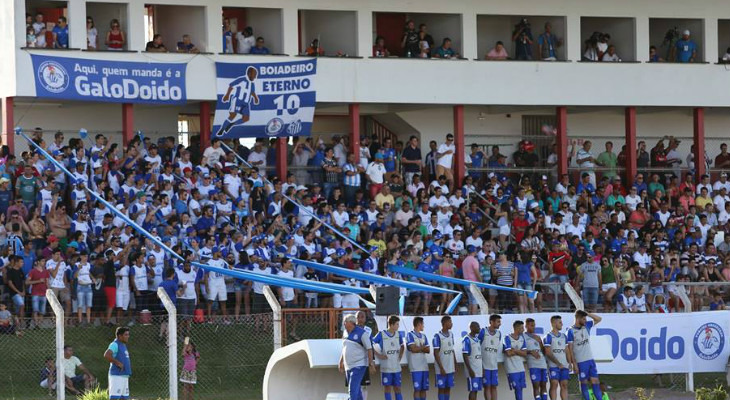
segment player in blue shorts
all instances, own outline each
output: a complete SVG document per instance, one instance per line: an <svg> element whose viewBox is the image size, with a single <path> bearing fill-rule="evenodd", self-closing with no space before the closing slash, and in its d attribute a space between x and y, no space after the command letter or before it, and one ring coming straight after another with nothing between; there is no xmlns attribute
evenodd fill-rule
<svg viewBox="0 0 730 400"><path fill-rule="evenodd" d="M483 378L484 400L497 400L498 374L498 363L499 355L503 352L502 335L499 329L501 325L501 316L497 314L492 314L489 319L489 326L481 329L479 337L481 345L482 354Z"/></svg>
<svg viewBox="0 0 730 400"><path fill-rule="evenodd" d="M384 396L385 400L393 400L392 391L395 395L395 400L402 400L401 387L401 367L400 363L404 350L404 337L403 332L399 331L399 316L391 315L388 319L388 329L379 332L375 337L373 341L375 354L380 361L381 381L384 388Z"/></svg>
<svg viewBox="0 0 730 400"><path fill-rule="evenodd" d="M557 400L557 389L560 388L560 394L561 400L568 400L568 383L570 379L570 372L569 367L572 363L572 355L567 341L567 337L562 331L563 323L560 315L553 315L550 320L552 329L543 339L545 351L545 355L547 359L549 370L550 387L549 391L551 400Z"/></svg>
<svg viewBox="0 0 730 400"><path fill-rule="evenodd" d="M465 370L467 377L467 387L469 400L476 400L478 392L482 390L482 372L481 347L479 339L480 327L478 323L474 321L470 323L470 331L468 335L463 338L462 344L462 348Z"/></svg>
<svg viewBox="0 0 730 400"><path fill-rule="evenodd" d="M504 364L510 389L514 391L516 400L523 400L523 389L526 388L526 381L524 365L525 360L528 355L524 334L524 325L523 321L518 320L513 323L513 333L504 337L504 354L505 352Z"/></svg>
<svg viewBox="0 0 730 400"><path fill-rule="evenodd" d="M255 91L255 86L254 82L257 78L258 72L255 67L249 66L246 71L246 76L239 77L231 82L227 91L221 100L225 103L229 103L229 115L216 133L218 137L225 135L233 126L245 123L250 120L250 103L259 104L259 98ZM241 115L241 119L236 119L236 115Z"/></svg>
<svg viewBox="0 0 730 400"><path fill-rule="evenodd" d="M454 386L454 376L456 364L455 344L454 335L451 331L453 324L450 316L443 316L441 319L442 329L434 335L433 343L434 353L434 359L436 378L436 382L438 389L438 400L450 400L450 388Z"/></svg>
<svg viewBox="0 0 730 400"><path fill-rule="evenodd" d="M528 367L533 390L533 395L536 400L548 400L547 388L548 374L548 367L544 353L544 347L542 338L535 334L536 325L535 320L531 318L527 318L525 322L526 331L525 335L527 349L528 353L527 362Z"/></svg>
<svg viewBox="0 0 730 400"><path fill-rule="evenodd" d="M567 340L570 345L573 356L574 371L578 371L579 375L580 385L584 400L591 400L588 390L588 382L591 382L594 395L597 399L601 399L602 395L595 361L593 357L590 345L590 329L602 320L598 315L581 310L577 310L575 314L575 322L574 326L570 327L567 332ZM586 320L590 317L591 321Z"/></svg>
<svg viewBox="0 0 730 400"><path fill-rule="evenodd" d="M426 400L429 387L429 369L427 356L430 352L430 348L427 337L423 332L424 326L424 319L416 316L413 320L413 330L406 335L407 360L413 383L414 391L413 396L414 400Z"/></svg>

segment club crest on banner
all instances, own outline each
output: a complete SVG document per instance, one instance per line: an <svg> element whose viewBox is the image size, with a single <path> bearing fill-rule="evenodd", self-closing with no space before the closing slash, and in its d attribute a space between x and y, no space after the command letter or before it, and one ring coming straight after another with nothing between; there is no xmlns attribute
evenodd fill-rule
<svg viewBox="0 0 730 400"><path fill-rule="evenodd" d="M66 90L69 84L69 76L65 68L59 63L55 61L45 61L39 65L37 70L39 83L40 83L46 91L53 93L60 93Z"/></svg>
<svg viewBox="0 0 730 400"><path fill-rule="evenodd" d="M697 331L694 336L694 348L697 355L704 360L712 360L718 357L722 352L725 342L725 337L723 329L717 323L704 323Z"/></svg>

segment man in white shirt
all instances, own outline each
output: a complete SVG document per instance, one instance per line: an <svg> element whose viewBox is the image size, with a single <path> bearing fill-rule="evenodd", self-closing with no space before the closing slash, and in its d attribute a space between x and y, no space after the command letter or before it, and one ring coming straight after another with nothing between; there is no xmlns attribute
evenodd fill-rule
<svg viewBox="0 0 730 400"><path fill-rule="evenodd" d="M220 166L220 158L225 156L225 151L221 148L220 139L213 139L211 142L211 146L205 149L203 156L206 160L209 167L214 168L217 162Z"/></svg>
<svg viewBox="0 0 730 400"><path fill-rule="evenodd" d="M626 197L626 205L628 206L629 210L634 211L636 210L636 206L642 201L640 195L639 197L637 193L637 189L634 185L630 188L630 192Z"/></svg>
<svg viewBox="0 0 730 400"><path fill-rule="evenodd" d="M723 188L728 192L730 192L730 182L727 178L727 173L723 172L720 175L720 179L713 184L713 192L717 193L718 192Z"/></svg>
<svg viewBox="0 0 730 400"><path fill-rule="evenodd" d="M251 27L246 27L243 31L236 33L237 49L237 54L249 54L251 50L255 45L255 38Z"/></svg>
<svg viewBox="0 0 730 400"><path fill-rule="evenodd" d="M383 163L383 156L380 152L375 155L375 161L371 162L368 166L365 172L367 179L370 184L370 198L374 199L376 195L380 192L384 182L384 177L386 173L386 170Z"/></svg>
<svg viewBox="0 0 730 400"><path fill-rule="evenodd" d="M438 176L445 175L449 185L453 184L454 180L452 168L453 168L453 157L455 153L454 138L452 134L447 134L445 143L441 144L437 150L436 159L437 157L436 170L436 175Z"/></svg>
<svg viewBox="0 0 730 400"><path fill-rule="evenodd" d="M724 210L726 203L730 202L730 198L727 194L727 190L725 186L720 186L715 189L716 196L713 199L713 203L718 210ZM720 182L716 182L715 186L716 184Z"/></svg>
<svg viewBox="0 0 730 400"><path fill-rule="evenodd" d="M572 214L572 224L568 226L565 230L566 234L573 236L577 236L582 239L585 232L585 228L580 222L580 216L577 214Z"/></svg>
<svg viewBox="0 0 730 400"><path fill-rule="evenodd" d="M590 151L592 145L591 141L587 140L583 143L583 147L577 151L576 158L578 165L582 169L581 174L586 173L588 174L590 183L596 188L596 180L595 173L592 168L595 168L595 159Z"/></svg>
<svg viewBox="0 0 730 400"><path fill-rule="evenodd" d="M253 150L250 153L247 161L253 166L257 166L261 172L267 167L266 160L266 153L263 149L263 145L262 145L261 141L257 141L254 146Z"/></svg>
<svg viewBox="0 0 730 400"><path fill-rule="evenodd" d="M634 261L639 263L639 265L642 270L646 270L651 264L651 256L647 253L646 249L646 245L642 243L639 247L638 251L634 253L633 258Z"/></svg>

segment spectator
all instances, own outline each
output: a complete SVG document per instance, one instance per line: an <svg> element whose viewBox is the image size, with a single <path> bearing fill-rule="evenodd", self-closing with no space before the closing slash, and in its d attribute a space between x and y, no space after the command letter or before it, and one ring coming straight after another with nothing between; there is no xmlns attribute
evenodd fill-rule
<svg viewBox="0 0 730 400"><path fill-rule="evenodd" d="M33 47L40 48L47 48L48 46L47 39L46 41L47 31L45 25L44 25L39 32L35 34L35 46Z"/></svg>
<svg viewBox="0 0 730 400"><path fill-rule="evenodd" d="M726 62L730 61L730 47L726 49L726 53L721 57L721 61L725 63Z"/></svg>
<svg viewBox="0 0 730 400"><path fill-rule="evenodd" d="M45 267L44 259L39 259L34 261L34 267L29 273L26 281L26 285L30 286L30 290L32 305L32 311L33 323L35 327L40 327L46 312L46 291L50 283L50 273Z"/></svg>
<svg viewBox="0 0 730 400"><path fill-rule="evenodd" d="M409 137L408 145L403 150L401 156L401 163L403 164L405 181L405 185L412 185L414 176L421 173L422 159L421 151L418 145L418 138L414 136Z"/></svg>
<svg viewBox="0 0 730 400"><path fill-rule="evenodd" d="M696 57L697 47L694 41L690 37L690 30L685 30L682 35L682 38L676 42L676 56L677 62L684 63L689 63L694 62Z"/></svg>
<svg viewBox="0 0 730 400"><path fill-rule="evenodd" d="M509 56L504 46L503 42L497 41L494 47L486 54L485 59L488 60L508 60Z"/></svg>
<svg viewBox="0 0 730 400"><path fill-rule="evenodd" d="M436 155L436 176L445 176L447 180L449 187L453 184L454 180L452 169L453 165L453 158L455 151L454 143L454 138L452 134L447 134L445 143L441 144L438 148Z"/></svg>
<svg viewBox="0 0 730 400"><path fill-rule="evenodd" d="M419 43L420 39L419 33L415 29L415 24L412 20L408 20L404 28L404 33L401 40L402 56L407 58L416 57L420 52L420 47Z"/></svg>
<svg viewBox="0 0 730 400"><path fill-rule="evenodd" d="M621 61L620 57L616 54L614 45L609 45L606 52L603 55L601 61L608 62L621 62Z"/></svg>
<svg viewBox="0 0 730 400"><path fill-rule="evenodd" d="M62 361L62 365L65 378L65 384L66 390L70 391L72 394L79 395L88 390L92 389L96 380L94 376L81 361L78 357L74 356L74 351L73 347L69 345L64 345L64 358ZM76 374L77 369L81 370L82 374Z"/></svg>
<svg viewBox="0 0 730 400"><path fill-rule="evenodd" d="M87 50L98 50L98 31L96 28L92 17L87 16L86 26L87 34Z"/></svg>
<svg viewBox="0 0 730 400"><path fill-rule="evenodd" d="M256 46L256 39L253 35L253 30L251 26L243 28L243 31L236 33L236 53L241 54L250 54L253 47Z"/></svg>
<svg viewBox="0 0 730 400"><path fill-rule="evenodd" d="M58 20L58 24L53 28L53 48L58 49L67 49L69 45L69 30L66 17L60 16Z"/></svg>
<svg viewBox="0 0 730 400"><path fill-rule="evenodd" d="M552 26L550 22L546 22L544 26L544 33L538 37L538 51L542 60L545 61L557 61L557 56L556 49L562 45L562 41L554 36L552 33Z"/></svg>
<svg viewBox="0 0 730 400"><path fill-rule="evenodd" d="M512 35L512 39L515 43L515 60L533 60L532 51L533 39L530 25L527 18L522 18L520 22L515 27Z"/></svg>
<svg viewBox="0 0 730 400"><path fill-rule="evenodd" d="M230 54L234 53L233 38L233 33L231 27L230 19L224 17L223 21L222 36L222 48L224 54Z"/></svg>
<svg viewBox="0 0 730 400"><path fill-rule="evenodd" d="M117 51L123 50L126 43L126 37L123 31L121 30L119 21L116 19L112 19L110 23L110 29L107 33L105 41L108 50ZM185 40L183 37L183 41Z"/></svg>
<svg viewBox="0 0 730 400"><path fill-rule="evenodd" d="M596 166L594 157L590 151L593 143L589 140L585 140L582 147L576 154L578 166L582 169L582 173L588 173L590 183L595 187L596 183L596 178L595 173L592 169Z"/></svg>
<svg viewBox="0 0 730 400"><path fill-rule="evenodd" d="M582 296L586 309L590 312L594 312L598 301L599 290L602 286L602 282L601 265L593 258L589 258L588 260L580 265L578 271L579 281L579 288L582 288ZM597 248L597 246L594 246L594 253Z"/></svg>
<svg viewBox="0 0 730 400"><path fill-rule="evenodd" d="M720 146L720 153L715 157L714 164L716 168L721 169L730 168L730 153L728 153L728 147L726 143L722 143Z"/></svg>
<svg viewBox="0 0 730 400"><path fill-rule="evenodd" d="M264 38L260 36L256 38L255 46L251 48L250 53L251 54L263 55L267 55L270 54L269 48L265 47L265 45Z"/></svg>
<svg viewBox="0 0 730 400"><path fill-rule="evenodd" d="M422 31L418 33L418 43L419 49L418 58L430 58L431 54L431 44L427 41L427 33Z"/></svg>
<svg viewBox="0 0 730 400"><path fill-rule="evenodd" d="M454 58L458 58L458 54L451 48L452 42L450 38L444 38L441 46L437 50L435 55L439 58L443 58L447 59Z"/></svg>
<svg viewBox="0 0 730 400"><path fill-rule="evenodd" d="M177 43L177 53L198 53L201 51L192 43L190 35L184 34L182 37L182 41Z"/></svg>
<svg viewBox="0 0 730 400"><path fill-rule="evenodd" d="M378 35L375 40L372 51L372 56L380 58L381 57L390 57L390 53L385 45L385 37Z"/></svg>
<svg viewBox="0 0 730 400"><path fill-rule="evenodd" d="M649 62L655 63L658 62L664 62L665 60L663 59L658 55L656 46L651 45L649 51Z"/></svg>
<svg viewBox="0 0 730 400"><path fill-rule="evenodd" d="M419 26L419 34L423 33L423 40L425 40L428 45L429 50L434 48L434 46L435 42L433 38L428 32L427 25L423 23L422 22ZM428 57L429 57L433 56L432 55L429 51Z"/></svg>
<svg viewBox="0 0 730 400"><path fill-rule="evenodd" d="M163 42L162 36L159 34L154 34L153 40L147 43L145 50L147 52L157 52L164 53L168 51Z"/></svg>
<svg viewBox="0 0 730 400"><path fill-rule="evenodd" d="M585 51L582 57L582 61L587 61L596 62L602 60L598 57L600 57L598 47L598 42L592 39L589 39L584 42L585 44Z"/></svg>
<svg viewBox="0 0 730 400"><path fill-rule="evenodd" d="M46 24L44 20L44 16L41 12L37 12L35 16L34 22L32 24L32 28L34 29L34 33L38 36L41 32L41 30L46 28Z"/></svg>
<svg viewBox="0 0 730 400"><path fill-rule="evenodd" d="M617 156L613 152L613 144L611 141L607 141L605 145L605 151L599 155L595 163L604 168L603 175L604 177L608 177L610 179L617 177L616 167L618 163Z"/></svg>
<svg viewBox="0 0 730 400"><path fill-rule="evenodd" d="M320 46L319 41L319 39L314 39L310 44L305 51L306 56L321 56L325 55L325 53L324 49Z"/></svg>
<svg viewBox="0 0 730 400"><path fill-rule="evenodd" d="M47 357L45 361L44 366L41 370L40 375L40 382L39 384L41 388L48 389L49 396L53 395L52 391L56 389L55 378L56 380L56 374L55 363L52 357Z"/></svg>
<svg viewBox="0 0 730 400"><path fill-rule="evenodd" d="M0 334L15 334L22 337L21 329L17 329L17 325L18 319L11 314L7 309L7 305L4 303L0 303Z"/></svg>

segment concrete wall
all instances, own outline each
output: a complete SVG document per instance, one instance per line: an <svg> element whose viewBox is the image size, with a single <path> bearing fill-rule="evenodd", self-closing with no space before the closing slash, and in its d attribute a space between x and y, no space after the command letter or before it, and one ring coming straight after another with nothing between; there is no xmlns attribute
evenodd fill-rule
<svg viewBox="0 0 730 400"><path fill-rule="evenodd" d="M631 18L586 17L581 19L581 43L584 43L595 32L608 33L611 37L608 43L616 46L616 52L623 61L637 61L637 53L635 36L635 20ZM648 52L648 49L641 49L641 51Z"/></svg>
<svg viewBox="0 0 730 400"><path fill-rule="evenodd" d="M301 38L301 46L302 52L307 48L314 39L320 37L320 44L326 53L326 55L335 55L338 51L350 55L357 55L357 47L358 43L357 32L358 28L356 11L310 10L300 10Z"/></svg>
<svg viewBox="0 0 730 400"><path fill-rule="evenodd" d="M207 36L205 22L206 11L205 7L178 6L170 5L155 5L154 16L155 31L163 36L165 44L169 51L175 51L177 42L182 41L182 36L186 34L190 35L192 42L202 51L208 51L206 44ZM219 38L222 42L222 30Z"/></svg>

